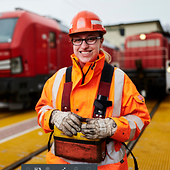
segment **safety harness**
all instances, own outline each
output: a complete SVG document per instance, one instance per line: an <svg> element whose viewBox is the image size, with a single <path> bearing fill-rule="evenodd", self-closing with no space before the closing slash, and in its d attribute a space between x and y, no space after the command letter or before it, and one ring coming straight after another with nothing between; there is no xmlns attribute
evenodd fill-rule
<svg viewBox="0 0 170 170"><path fill-rule="evenodd" d="M55 156L59 156L74 160L98 163L105 159L106 153L106 144L108 141L102 139L93 140L87 139L83 137L82 133L78 133L78 135L77 136L69 137L63 134L64 133L54 126L54 134ZM105 118L106 108L112 106L112 101L108 101L109 94L110 90L110 87L114 70L114 67L113 67L109 64L105 62L100 81L97 98L96 98L94 102L94 106L95 106L93 114L93 118ZM61 110L64 111L70 111L70 96L72 88L71 74L72 72L72 66L66 69L66 77L63 91L62 98ZM138 167L136 159L133 154L128 148L125 143L122 143L129 151L133 157L135 166L135 170L138 170ZM48 150L50 150L50 141L49 139L48 146ZM85 155L82 150L84 147L85 149ZM50 139L52 135L52 133L51 132ZM122 159L120 162L124 162ZM77 156L74 155L79 155L77 159ZM76 152L78 154L75 154L75 150Z"/></svg>
<svg viewBox="0 0 170 170"><path fill-rule="evenodd" d="M110 106L112 106L112 102L108 100L110 88L112 77L114 71L114 67L113 67L109 64L105 62L100 81L99 88L98 92L97 99L96 98L94 102L95 110L94 108L93 118L104 118L105 116L106 108ZM66 76L63 93L62 98L62 111L70 111L70 95L72 87L71 74L72 70L72 66L70 67L68 67L66 71Z"/></svg>

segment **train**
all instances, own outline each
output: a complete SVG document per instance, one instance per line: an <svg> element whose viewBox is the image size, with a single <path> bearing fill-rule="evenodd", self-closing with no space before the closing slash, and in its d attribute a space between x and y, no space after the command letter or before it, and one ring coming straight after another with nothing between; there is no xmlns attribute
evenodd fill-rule
<svg viewBox="0 0 170 170"><path fill-rule="evenodd" d="M122 54L117 55L114 62L116 63L117 62L120 68L127 73L127 74L131 79L133 81L137 88L144 97L153 95L154 96L158 96L166 94L170 94L170 34L165 32L152 32L148 33L144 33L128 36L125 39L125 48Z"/></svg>
<svg viewBox="0 0 170 170"><path fill-rule="evenodd" d="M40 97L43 87L47 79L53 75L58 69L72 65L72 62L70 56L73 52L72 44L70 41L68 34L69 28L63 24L57 19L50 17L42 16L26 10L19 8L13 11L0 13L0 108L6 107L12 110L26 108L30 106L34 106ZM103 45L103 49L111 54L111 61L112 63L115 54L116 48L108 42L104 41Z"/></svg>

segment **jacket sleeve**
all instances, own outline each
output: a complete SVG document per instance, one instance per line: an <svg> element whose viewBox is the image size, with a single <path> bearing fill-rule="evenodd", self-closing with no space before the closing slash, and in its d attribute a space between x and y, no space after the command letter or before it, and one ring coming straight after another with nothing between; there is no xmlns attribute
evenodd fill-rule
<svg viewBox="0 0 170 170"><path fill-rule="evenodd" d="M52 130L49 125L51 114L54 109L53 107L52 98L52 86L53 88L54 79L56 75L54 75L49 79L48 79L44 86L41 96L37 104L36 105L35 109L38 115L37 120L38 118L38 125L42 127L45 133L51 132Z"/></svg>
<svg viewBox="0 0 170 170"><path fill-rule="evenodd" d="M142 130L150 123L150 115L149 115L147 107L146 107L144 98L140 95L135 86L126 74L125 75L124 80L124 84L122 97L121 112L120 117L116 118L111 118L116 122L117 126L117 129L115 133L112 137L114 139L118 141L123 142L129 141L137 139L137 138Z"/></svg>

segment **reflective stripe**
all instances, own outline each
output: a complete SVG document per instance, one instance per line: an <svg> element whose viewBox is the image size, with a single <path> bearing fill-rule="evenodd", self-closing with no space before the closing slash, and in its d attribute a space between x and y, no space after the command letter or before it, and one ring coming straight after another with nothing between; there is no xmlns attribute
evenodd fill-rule
<svg viewBox="0 0 170 170"><path fill-rule="evenodd" d="M102 22L98 20L91 20L91 24L94 25L99 24L97 25L102 25Z"/></svg>
<svg viewBox="0 0 170 170"><path fill-rule="evenodd" d="M57 74L53 85L52 92L53 106L56 110L56 99L59 87L61 81L63 76L65 73L67 68L66 67L61 69L60 69Z"/></svg>
<svg viewBox="0 0 170 170"><path fill-rule="evenodd" d="M141 131L144 126L144 124L140 118L138 116L134 115L126 115L125 118L127 118L135 122L136 122L137 125L140 130Z"/></svg>
<svg viewBox="0 0 170 170"><path fill-rule="evenodd" d="M124 83L124 72L118 68L115 71L115 80L114 95L114 106L113 110L112 117L119 117L120 115L121 110L122 94Z"/></svg>
<svg viewBox="0 0 170 170"><path fill-rule="evenodd" d="M120 149L116 153L114 145L114 141L111 141L111 143L110 141L108 145L107 143L107 151L108 153L105 158L103 162L102 160L102 162L98 164L98 166L110 164L117 163L119 162L124 158L125 154L125 147L122 145Z"/></svg>
<svg viewBox="0 0 170 170"><path fill-rule="evenodd" d="M45 105L47 106L43 106L39 111L38 114L41 113L40 117L39 118L39 123L41 127L42 125L41 123L42 119L42 118L46 111L53 109L54 108L48 105Z"/></svg>
<svg viewBox="0 0 170 170"><path fill-rule="evenodd" d="M51 109L55 109L56 107L56 99L58 91L59 86L63 76L66 71L66 67L61 69L60 69L57 74L54 81L52 91L53 106L54 107L52 107L48 105L44 106L40 109L39 113L41 113L39 120L40 127L41 125L42 127L41 120L42 122L42 118L46 111L50 110Z"/></svg>
<svg viewBox="0 0 170 170"><path fill-rule="evenodd" d="M126 116L123 117L128 120L130 127L131 130L129 139L125 142L132 140L130 139L133 139L134 136L136 131L136 125L134 121L130 119Z"/></svg>
<svg viewBox="0 0 170 170"><path fill-rule="evenodd" d="M100 166L104 165L117 163L119 162L124 158L125 154L125 147L122 145L119 151L116 152L114 146L114 141L109 142L106 146L107 148L107 154L105 158L102 162L98 163L98 166ZM65 161L70 163L71 164L91 164L88 162L83 162L70 160L62 157L59 157ZM55 155L54 148L54 141L51 148L51 153Z"/></svg>

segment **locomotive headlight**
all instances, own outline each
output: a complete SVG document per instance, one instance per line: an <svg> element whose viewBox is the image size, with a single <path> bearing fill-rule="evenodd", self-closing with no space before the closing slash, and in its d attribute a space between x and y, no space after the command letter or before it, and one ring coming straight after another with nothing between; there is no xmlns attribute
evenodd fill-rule
<svg viewBox="0 0 170 170"><path fill-rule="evenodd" d="M17 74L22 72L22 64L21 57L15 57L17 58L12 58L11 61L11 73L13 74Z"/></svg>
<svg viewBox="0 0 170 170"><path fill-rule="evenodd" d="M167 72L170 73L170 65L167 69Z"/></svg>
<svg viewBox="0 0 170 170"><path fill-rule="evenodd" d="M144 34L140 34L140 36L139 36L141 40L145 40L146 39L146 35Z"/></svg>

